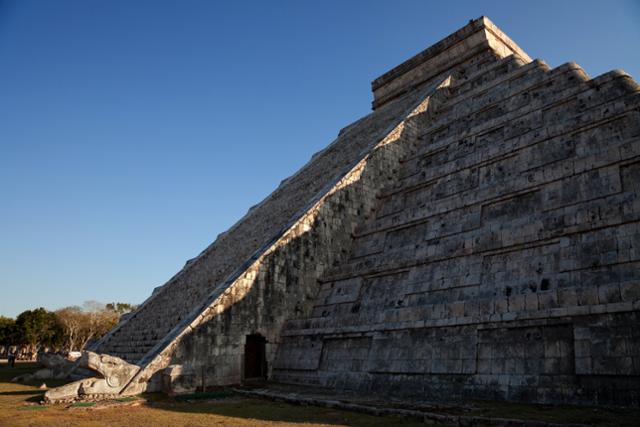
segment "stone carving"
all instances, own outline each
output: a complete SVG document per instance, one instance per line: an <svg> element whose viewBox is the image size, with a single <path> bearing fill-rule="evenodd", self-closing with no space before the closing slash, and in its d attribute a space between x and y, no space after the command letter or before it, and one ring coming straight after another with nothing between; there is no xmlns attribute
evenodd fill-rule
<svg viewBox="0 0 640 427"><path fill-rule="evenodd" d="M101 377L94 377L82 379L50 390L45 393L45 402L50 403L69 402L69 401L90 399L94 400L113 397L120 394L123 388L133 376L137 373L140 368L138 366L130 364L117 357L106 355L102 355L91 352L84 352L77 362L79 367L89 369L94 372L100 374Z"/></svg>
<svg viewBox="0 0 640 427"><path fill-rule="evenodd" d="M487 398L556 403L640 405L640 88L626 72L614 71L592 79L574 62L552 69L540 60L533 60L488 19L482 16L372 82L374 111L343 129L337 138L195 258L91 349L118 357L141 368L122 386L121 394L157 390L180 392L239 382L258 373L281 382L430 397Z"/></svg>

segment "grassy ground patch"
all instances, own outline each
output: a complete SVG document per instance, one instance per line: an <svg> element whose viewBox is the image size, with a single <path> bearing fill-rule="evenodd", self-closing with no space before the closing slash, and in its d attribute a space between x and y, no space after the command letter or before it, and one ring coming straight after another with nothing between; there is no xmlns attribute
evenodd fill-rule
<svg viewBox="0 0 640 427"><path fill-rule="evenodd" d="M22 406L17 408L17 410L22 411L28 411L45 410L49 408L47 406L39 405L31 405L29 406Z"/></svg>
<svg viewBox="0 0 640 427"><path fill-rule="evenodd" d="M97 406L95 402L76 402L72 404L71 403L70 407L79 408L84 408Z"/></svg>

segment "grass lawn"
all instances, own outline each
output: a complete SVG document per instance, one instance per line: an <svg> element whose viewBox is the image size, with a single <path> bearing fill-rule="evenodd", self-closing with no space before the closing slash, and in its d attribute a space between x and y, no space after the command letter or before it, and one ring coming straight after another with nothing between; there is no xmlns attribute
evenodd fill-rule
<svg viewBox="0 0 640 427"><path fill-rule="evenodd" d="M290 426L303 424L307 426L397 426L426 425L405 419L393 417L379 417L319 407L305 407L234 396L205 401L182 402L159 395L150 396L149 401L137 406L131 406L131 399L122 399L105 408L83 404L45 406L37 405L44 392L38 389L39 383L30 385L10 383L12 377L36 370L36 365L29 363L19 363L12 369L3 362L0 366L0 426L127 426L209 426L213 425L228 426ZM49 387L59 385L63 382L45 381Z"/></svg>

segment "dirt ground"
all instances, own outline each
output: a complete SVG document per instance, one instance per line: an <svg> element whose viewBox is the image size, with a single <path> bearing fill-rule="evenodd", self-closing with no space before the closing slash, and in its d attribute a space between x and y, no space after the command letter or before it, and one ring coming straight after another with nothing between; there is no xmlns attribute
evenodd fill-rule
<svg viewBox="0 0 640 427"><path fill-rule="evenodd" d="M123 426L128 427L141 426L291 426L303 424L307 426L423 426L426 425L397 417L379 417L319 407L299 406L256 399L238 397L234 396L208 400L189 402L177 401L161 395L151 395L139 400L122 399L107 406L62 405L46 406L38 404L44 392L38 388L38 384L27 385L10 383L12 377L37 369L34 363L18 363L14 369L10 368L4 363L0 363L0 426ZM47 386L59 386L60 382L48 381Z"/></svg>

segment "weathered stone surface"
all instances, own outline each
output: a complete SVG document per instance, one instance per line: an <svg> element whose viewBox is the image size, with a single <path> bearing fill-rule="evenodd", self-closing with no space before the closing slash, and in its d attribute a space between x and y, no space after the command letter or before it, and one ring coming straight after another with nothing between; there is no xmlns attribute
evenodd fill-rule
<svg viewBox="0 0 640 427"><path fill-rule="evenodd" d="M91 352L83 352L82 356L77 362L79 367L89 369L99 374L102 377L92 377L79 380L50 390L46 392L44 398L47 403L67 402L75 400L108 398L121 394L122 390L139 370L138 366L129 364L121 359L113 356L105 355L101 355Z"/></svg>
<svg viewBox="0 0 640 427"><path fill-rule="evenodd" d="M197 382L197 376L193 369L186 368L181 365L170 365L162 371L162 389L168 393L174 395L176 395L188 393L199 388L200 386Z"/></svg>
<svg viewBox="0 0 640 427"><path fill-rule="evenodd" d="M640 87L623 71L614 71L592 79L574 62L551 69L541 60L532 60L484 16L374 81L374 112L344 129L333 142L176 275L94 348L97 352L117 355L141 367L121 393L161 390L179 392L238 382L258 374L282 382L439 398L491 398L541 402L640 404L640 159Z"/></svg>
<svg viewBox="0 0 640 427"><path fill-rule="evenodd" d="M573 63L552 70L535 61L485 82L481 76L477 85L459 82L452 87L453 96L439 109L439 118L420 129L415 150L400 160L400 179L383 189L375 218L365 222L356 233L349 259L323 277L311 317L288 322L277 357L275 380L413 395L510 399L543 402L608 403L638 405L640 378L633 347L640 340L637 295L640 284L640 259L627 251L635 247L640 218L639 181L635 174L640 144L639 88L627 75L616 71L591 80ZM299 369L291 360L306 352L320 352L326 363L312 369ZM287 343L306 343L311 336L318 344L313 349L297 346L293 353ZM335 298L344 295L357 295L347 300ZM363 352L354 340L367 347Z"/></svg>

